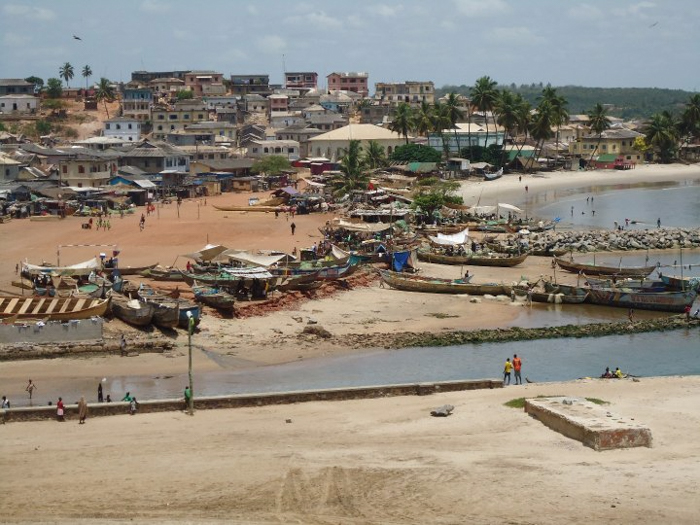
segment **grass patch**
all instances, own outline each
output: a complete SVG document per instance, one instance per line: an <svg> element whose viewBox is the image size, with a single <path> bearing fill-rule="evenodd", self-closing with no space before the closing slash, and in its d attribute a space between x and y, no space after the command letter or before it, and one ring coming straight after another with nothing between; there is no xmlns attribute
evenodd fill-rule
<svg viewBox="0 0 700 525"><path fill-rule="evenodd" d="M459 317L458 315L442 313L443 312L438 312L436 313L429 313L423 314L426 316L433 317L438 319L455 318Z"/></svg>
<svg viewBox="0 0 700 525"><path fill-rule="evenodd" d="M520 398L516 398L504 403L505 406L513 408L523 409L525 404L525 396ZM597 405L608 405L610 402L596 398L590 398L586 397L585 399L590 402ZM561 397L565 397L567 396L555 395L540 395L535 397L538 398Z"/></svg>

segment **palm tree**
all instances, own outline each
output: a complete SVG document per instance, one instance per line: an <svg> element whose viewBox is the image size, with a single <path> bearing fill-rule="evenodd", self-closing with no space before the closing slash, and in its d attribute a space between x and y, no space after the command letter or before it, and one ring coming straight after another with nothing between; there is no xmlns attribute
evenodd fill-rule
<svg viewBox="0 0 700 525"><path fill-rule="evenodd" d="M114 88L109 80L103 77L102 77L98 85L95 96L98 102L101 101L104 103L105 110L107 115L107 119L109 119L109 115L107 106L107 102L113 102L116 98Z"/></svg>
<svg viewBox="0 0 700 525"><path fill-rule="evenodd" d="M494 106L494 110L498 124L503 127L505 131L504 136L504 145L502 149L502 157L501 166L505 165L506 150L505 145L505 140L508 136L513 137L514 131L518 128L519 120L518 106L516 102L516 97L510 90L501 90Z"/></svg>
<svg viewBox="0 0 700 525"><path fill-rule="evenodd" d="M558 161L558 150L560 139L560 127L569 122L569 113L567 108L568 102L563 96L557 95L556 90L550 86L546 86L542 92L541 99L548 101L551 107L552 115L552 122L557 128L556 138L555 161L555 167Z"/></svg>
<svg viewBox="0 0 700 525"><path fill-rule="evenodd" d="M388 127L391 130L405 137L406 144L408 144L408 135L411 129L413 129L414 124L413 112L410 106L406 102L401 102L397 107L392 120Z"/></svg>
<svg viewBox="0 0 700 525"><path fill-rule="evenodd" d="M691 142L693 138L700 138L700 94L695 94L691 95L691 96L681 116L681 120L679 126L679 132L683 137L683 141L687 144Z"/></svg>
<svg viewBox="0 0 700 525"><path fill-rule="evenodd" d="M535 160L539 157L545 141L553 136L552 128L553 118L553 110L549 102L542 100L537 108L530 124L530 133L532 137L536 142L535 151L533 153Z"/></svg>
<svg viewBox="0 0 700 525"><path fill-rule="evenodd" d="M414 126L416 133L427 136L429 132L433 130L433 109L431 105L425 101L422 101L420 107L414 112Z"/></svg>
<svg viewBox="0 0 700 525"><path fill-rule="evenodd" d="M647 143L652 146L654 150L658 155L662 163L669 163L674 156L678 140L677 126L674 117L667 111L654 114L644 129Z"/></svg>
<svg viewBox="0 0 700 525"><path fill-rule="evenodd" d="M471 89L471 101L474 107L484 113L486 128L486 133L484 145L485 150L488 146L489 131L488 122L488 113L493 110L498 94L496 87L497 83L488 76L484 76L479 78Z"/></svg>
<svg viewBox="0 0 700 525"><path fill-rule="evenodd" d="M445 111L445 115L449 123L449 127L454 130L455 139L459 156L461 149L456 123L463 119L463 113L460 107L461 102L458 94L454 92L449 92L444 103ZM471 145L471 138L470 143Z"/></svg>
<svg viewBox="0 0 700 525"><path fill-rule="evenodd" d="M93 73L89 65L85 65L82 70L82 75L86 80L86 92L88 89L88 80L90 76L92 76Z"/></svg>
<svg viewBox="0 0 700 525"><path fill-rule="evenodd" d="M66 82L66 87L68 87L68 83L74 76L74 69L72 65L67 61L64 65L59 68L59 74L62 79Z"/></svg>
<svg viewBox="0 0 700 525"><path fill-rule="evenodd" d="M369 169L376 169L384 167L387 165L387 161L384 147L380 145L377 141L371 140L368 144L364 159L364 162Z"/></svg>
<svg viewBox="0 0 700 525"><path fill-rule="evenodd" d="M448 106L439 102L436 102L432 109L431 117L432 131L440 136L443 149L443 154L446 160L450 155L450 147L444 135L444 130L450 127L451 125Z"/></svg>
<svg viewBox="0 0 700 525"><path fill-rule="evenodd" d="M611 127L611 122L607 115L607 109L599 103L592 109L588 112L589 124L591 130L598 135L598 140L596 146L591 154L589 162L592 162L593 157L599 148L603 132Z"/></svg>
<svg viewBox="0 0 700 525"><path fill-rule="evenodd" d="M339 166L340 173L331 178L330 184L334 189L333 193L337 196L342 196L358 189L366 189L368 184L368 177L364 170L365 166L362 156L362 148L360 140L351 140L348 147L340 161Z"/></svg>

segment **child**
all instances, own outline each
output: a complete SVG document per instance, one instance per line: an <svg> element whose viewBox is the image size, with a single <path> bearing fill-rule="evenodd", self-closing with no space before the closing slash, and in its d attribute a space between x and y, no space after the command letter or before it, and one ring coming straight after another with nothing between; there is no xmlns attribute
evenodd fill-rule
<svg viewBox="0 0 700 525"><path fill-rule="evenodd" d="M130 402L130 415L135 415L138 405L137 401L135 397L132 397L131 401Z"/></svg>

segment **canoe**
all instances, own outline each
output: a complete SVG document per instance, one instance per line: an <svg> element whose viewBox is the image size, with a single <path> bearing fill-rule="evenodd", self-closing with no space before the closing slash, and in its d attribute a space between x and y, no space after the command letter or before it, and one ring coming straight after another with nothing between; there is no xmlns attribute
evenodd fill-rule
<svg viewBox="0 0 700 525"><path fill-rule="evenodd" d="M127 299L120 296L114 296L112 304L112 310L115 316L127 323L136 326L147 326L151 324L153 316L154 310L153 306L137 299Z"/></svg>
<svg viewBox="0 0 700 525"><path fill-rule="evenodd" d="M556 263L561 269L574 273L582 273L588 275L598 275L621 276L633 277L635 276L644 277L649 275L657 268L656 265L650 266L631 267L613 266L604 266L585 263L579 263L572 261L566 261L555 256L554 259Z"/></svg>
<svg viewBox="0 0 700 525"><path fill-rule="evenodd" d="M662 292L639 290L629 290L613 288L590 288L588 301L593 304L627 308L679 313L683 313L686 307L692 306L698 294L697 290L679 291L670 291Z"/></svg>
<svg viewBox="0 0 700 525"><path fill-rule="evenodd" d="M169 297L160 295L155 295L142 300L153 307L153 312L152 323L161 328L173 328L179 325L179 305L178 301Z"/></svg>
<svg viewBox="0 0 700 525"><path fill-rule="evenodd" d="M179 269L173 268L163 270L155 268L140 271L138 275L158 281L179 282L184 281L183 273Z"/></svg>
<svg viewBox="0 0 700 525"><path fill-rule="evenodd" d="M186 329L189 327L189 317L186 312L190 312L191 316L195 319L195 326L199 324L200 319L201 315L201 309L199 305L192 303L188 301L179 301L179 326Z"/></svg>
<svg viewBox="0 0 700 525"><path fill-rule="evenodd" d="M302 290L305 286L308 290L308 285L317 283L316 279L318 275L318 272L312 272L312 273L287 276L280 276L279 281L276 286L276 289L282 291Z"/></svg>
<svg viewBox="0 0 700 525"><path fill-rule="evenodd" d="M418 258L422 261L441 264L460 265L471 265L501 267L512 267L522 263L527 259L528 253L517 255L495 254L491 256L465 255L464 256L439 254L432 252L418 251Z"/></svg>
<svg viewBox="0 0 700 525"><path fill-rule="evenodd" d="M410 274L406 274L384 270L379 270L382 280L391 287L399 290L432 293L466 294L475 295L483 295L487 294L496 295L503 295L510 293L510 287L506 285L494 283L484 283L480 284L467 282L461 279L454 280Z"/></svg>
<svg viewBox="0 0 700 525"><path fill-rule="evenodd" d="M110 303L110 298L100 299L88 297L32 297L10 296L0 296L0 318L7 318L15 316L19 319L27 319L38 318L50 320L71 320L86 319L96 316L103 316L108 310Z"/></svg>
<svg viewBox="0 0 700 525"><path fill-rule="evenodd" d="M580 304L585 302L588 296L588 290L581 288L571 287L571 289L564 290L555 286L545 291L536 289L530 290L530 297L533 302L559 304ZM527 297L529 289L524 286L514 286L513 289L516 295L523 297Z"/></svg>
<svg viewBox="0 0 700 525"><path fill-rule="evenodd" d="M122 276L127 275L138 275L142 272L154 269L159 264L155 262L155 264L143 266L126 266L124 267L120 266L116 269ZM112 268L107 268L106 266L105 270L112 270Z"/></svg>
<svg viewBox="0 0 700 525"><path fill-rule="evenodd" d="M195 298L195 300L218 310L231 312L234 308L235 296L227 292L216 287L212 287L195 284L192 288Z"/></svg>
<svg viewBox="0 0 700 525"><path fill-rule="evenodd" d="M688 278L684 278L661 275L660 278L670 289L677 290L700 290L700 278L694 277Z"/></svg>
<svg viewBox="0 0 700 525"><path fill-rule="evenodd" d="M293 267L287 266L270 269L271 273L278 276L289 276L313 273L317 273L316 279L326 281L347 277L356 271L358 266L354 264L353 265L349 259L345 264L338 266L328 266L320 268L313 268Z"/></svg>
<svg viewBox="0 0 700 525"><path fill-rule="evenodd" d="M220 211L239 212L270 212L281 211L281 208L277 206L220 206L212 205L215 209Z"/></svg>

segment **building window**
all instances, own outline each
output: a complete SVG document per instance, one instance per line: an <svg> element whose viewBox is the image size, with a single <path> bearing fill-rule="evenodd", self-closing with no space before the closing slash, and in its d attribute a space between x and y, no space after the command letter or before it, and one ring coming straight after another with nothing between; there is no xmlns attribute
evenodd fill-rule
<svg viewBox="0 0 700 525"><path fill-rule="evenodd" d="M79 174L83 174L85 173L85 169L83 165L79 165L78 168L78 172Z"/></svg>
<svg viewBox="0 0 700 525"><path fill-rule="evenodd" d="M106 129L108 130L112 129L110 127L110 125L108 122L106 125Z"/></svg>
<svg viewBox="0 0 700 525"><path fill-rule="evenodd" d="M67 165L63 165L62 168L62 172L63 174L67 174Z"/></svg>
<svg viewBox="0 0 700 525"><path fill-rule="evenodd" d="M157 118L159 119L157 120L164 120L164 118L165 118L163 114L159 114Z"/></svg>

